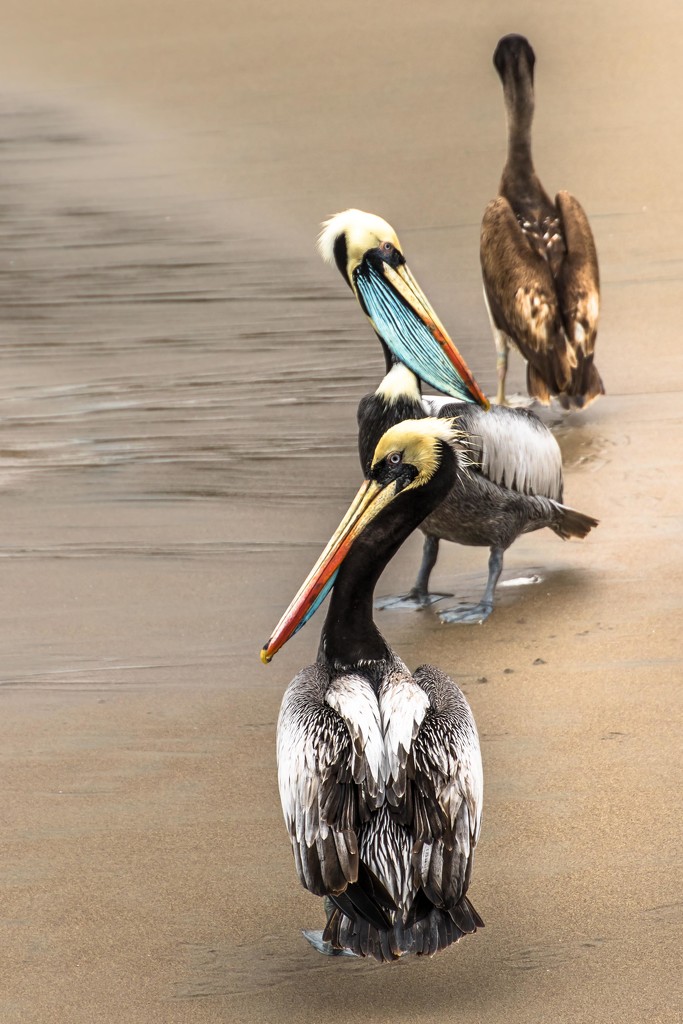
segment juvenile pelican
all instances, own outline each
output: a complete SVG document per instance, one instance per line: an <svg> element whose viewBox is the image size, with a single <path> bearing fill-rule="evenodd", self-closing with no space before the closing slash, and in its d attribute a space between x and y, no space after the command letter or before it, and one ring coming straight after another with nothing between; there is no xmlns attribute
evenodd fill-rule
<svg viewBox="0 0 683 1024"><path fill-rule="evenodd" d="M504 404L509 345L516 347L527 361L527 391L543 405L556 395L564 408L585 406L604 392L604 385L593 361L599 309L599 270L593 234L582 206L569 192L560 191L552 202L535 173L531 152L531 128L534 109L534 51L524 36L511 34L500 39L492 59L503 85L508 131L508 151L497 198L486 207L482 222L480 251L485 297L497 348L498 404Z"/></svg>
<svg viewBox="0 0 683 1024"><path fill-rule="evenodd" d="M338 528L263 649L262 660L267 663L314 612L332 587L332 594L315 664L299 672L284 695L277 728L278 775L281 800L300 881L307 890L326 898L327 923L323 933L304 933L320 952L354 954L388 962L408 953L432 955L484 924L467 897L481 817L483 778L478 736L472 712L457 685L440 670L425 664L411 673L381 635L372 617L373 592L380 574L406 538L451 489L460 468L452 446L459 436L447 420L430 418L395 425L379 440L368 476Z"/></svg>
<svg viewBox="0 0 683 1024"><path fill-rule="evenodd" d="M422 606L445 595L430 595L428 588L430 575L437 559L440 538L462 544L490 547L489 572L485 593L479 604L444 610L439 616L446 622L483 622L492 611L496 584L502 570L504 552L519 535L548 526L561 537L583 537L598 521L563 505L562 455L554 435L532 412L496 406L489 409L487 401L407 266L394 228L380 218L351 209L325 222L318 246L325 260L336 263L377 333L385 353L387 372L375 393L363 397L358 408L359 446L362 469L367 474L375 447L383 432L396 422L432 414L457 419L458 429L468 437L467 467L457 477L451 493L422 524L425 539L422 563L413 589L407 597L382 599L379 606ZM466 401L422 398L419 378ZM403 280L396 268L410 281L410 289L397 287Z"/></svg>

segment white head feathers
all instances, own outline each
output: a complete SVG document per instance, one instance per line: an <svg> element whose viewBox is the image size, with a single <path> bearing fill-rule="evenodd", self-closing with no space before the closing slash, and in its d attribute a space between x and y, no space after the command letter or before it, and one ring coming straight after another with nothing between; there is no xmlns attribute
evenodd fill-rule
<svg viewBox="0 0 683 1024"><path fill-rule="evenodd" d="M347 256L347 275L357 266L367 251L387 241L391 242L400 251L400 243L392 226L379 216L355 209L348 209L333 216L323 222L322 229L317 242L318 252L327 263L335 263L335 243L340 236L345 236Z"/></svg>

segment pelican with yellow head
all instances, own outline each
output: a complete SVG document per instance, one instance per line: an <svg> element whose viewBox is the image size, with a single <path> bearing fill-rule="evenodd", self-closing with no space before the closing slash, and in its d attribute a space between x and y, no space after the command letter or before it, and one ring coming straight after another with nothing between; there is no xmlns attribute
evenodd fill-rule
<svg viewBox="0 0 683 1024"><path fill-rule="evenodd" d="M554 436L540 419L529 411L491 405L409 269L394 228L380 217L354 209L341 212L324 223L318 247L325 260L336 264L383 345L387 372L374 393L364 396L358 407L358 446L363 472L368 473L375 448L382 434L394 424L431 415L456 419L459 430L467 437L472 462L469 472L460 473L443 501L421 525L425 536L422 563L410 594L380 599L379 607L420 607L452 595L429 593L429 582L442 540L489 548L488 576L483 598L476 604L443 609L439 614L444 622L481 623L491 614L505 551L520 534L547 527L563 538L585 536L598 521L562 504L563 482L561 451ZM422 396L421 381L446 393L450 398Z"/></svg>
<svg viewBox="0 0 683 1024"><path fill-rule="evenodd" d="M301 884L325 900L327 919L324 931L304 934L322 953L364 956L385 962L407 954L432 955L484 924L467 897L475 846L479 837L483 791L481 755L474 718L465 697L450 677L428 664L411 673L379 631L373 619L373 594L379 575L407 537L445 497L461 469L458 431L446 419L426 418L393 425L379 440L366 478L341 523L261 651L266 664L314 613L331 590L316 662L298 673L284 695L277 728L278 778L283 811Z"/></svg>

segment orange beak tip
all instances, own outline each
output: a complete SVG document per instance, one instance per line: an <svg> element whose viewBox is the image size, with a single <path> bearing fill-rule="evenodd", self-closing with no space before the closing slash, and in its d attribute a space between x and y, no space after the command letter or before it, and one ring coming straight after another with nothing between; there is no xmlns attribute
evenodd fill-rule
<svg viewBox="0 0 683 1024"><path fill-rule="evenodd" d="M263 664L268 665L272 658L268 651L268 645L265 645L260 653L260 657Z"/></svg>

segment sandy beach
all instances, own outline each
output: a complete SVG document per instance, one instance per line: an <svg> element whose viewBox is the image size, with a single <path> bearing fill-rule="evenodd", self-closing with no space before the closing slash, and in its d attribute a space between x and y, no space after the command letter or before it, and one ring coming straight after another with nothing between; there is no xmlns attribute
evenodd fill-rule
<svg viewBox="0 0 683 1024"><path fill-rule="evenodd" d="M683 580L683 358L678 323L683 302L680 97L683 12L676 0L572 5L394 4L165 3L28 0L5 11L0 46L0 504L1 878L0 1020L5 1024L196 1024L318 1021L673 1024L681 1020L681 712ZM564 543L547 530L518 540L505 557L504 584L534 571L539 585L500 587L495 612L483 627L443 627L433 613L378 612L380 628L411 668L427 660L451 673L469 698L481 736L485 773L484 823L470 892L487 928L434 958L386 966L321 958L300 935L322 925L322 905L299 887L278 801L274 728L284 687L315 655L322 619L316 618L264 669L258 652L358 488L355 406L383 373L380 349L336 271L322 264L313 247L321 219L349 205L371 210L393 222L416 275L487 393L495 392L495 354L482 297L478 250L480 215L497 187L506 149L502 93L490 59L499 36L512 30L527 34L537 51L534 162L547 189L574 191L591 217L600 258L603 307L596 357L608 394L583 413L544 412L563 449L566 501L601 521L584 543ZM487 551L443 545L433 584L472 601L484 590ZM381 593L411 585L422 547L417 534L386 570ZM511 388L523 389L523 363L512 356Z"/></svg>

